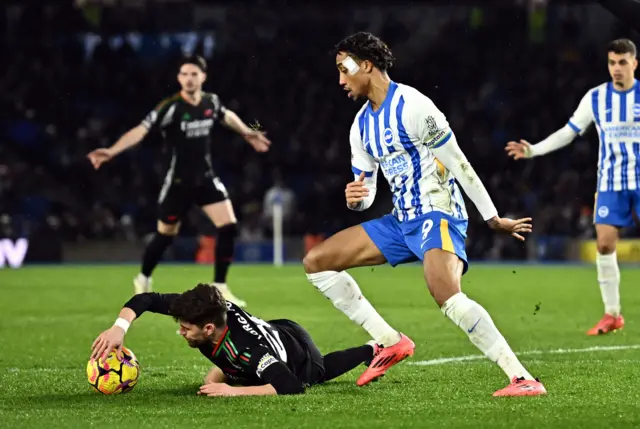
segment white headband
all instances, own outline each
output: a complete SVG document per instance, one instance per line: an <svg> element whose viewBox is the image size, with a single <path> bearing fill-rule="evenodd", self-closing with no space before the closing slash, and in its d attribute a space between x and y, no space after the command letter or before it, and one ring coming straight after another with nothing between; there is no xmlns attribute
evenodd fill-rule
<svg viewBox="0 0 640 429"><path fill-rule="evenodd" d="M355 75L360 69L359 65L350 57L348 55L346 58L341 61L341 63L347 70L349 75Z"/></svg>

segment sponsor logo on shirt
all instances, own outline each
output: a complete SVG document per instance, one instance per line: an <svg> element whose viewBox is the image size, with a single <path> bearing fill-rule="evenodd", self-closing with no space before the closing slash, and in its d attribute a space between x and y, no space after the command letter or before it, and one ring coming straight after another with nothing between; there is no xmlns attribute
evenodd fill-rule
<svg viewBox="0 0 640 429"><path fill-rule="evenodd" d="M617 124L604 124L602 128L605 134L605 138L608 140L615 139L625 140L626 139L640 139L640 123L619 123Z"/></svg>
<svg viewBox="0 0 640 429"><path fill-rule="evenodd" d="M398 155L391 157L385 157L380 160L380 165L386 177L393 177L402 174L408 170L409 164L406 158L403 154L399 153Z"/></svg>
<svg viewBox="0 0 640 429"><path fill-rule="evenodd" d="M214 119L203 119L205 120L185 121L181 121L181 130L184 131L187 138L194 138L208 136L214 124Z"/></svg>

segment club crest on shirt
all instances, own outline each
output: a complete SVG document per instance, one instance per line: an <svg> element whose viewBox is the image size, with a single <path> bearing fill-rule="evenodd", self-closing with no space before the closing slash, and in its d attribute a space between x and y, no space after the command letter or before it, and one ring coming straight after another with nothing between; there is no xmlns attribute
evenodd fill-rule
<svg viewBox="0 0 640 429"><path fill-rule="evenodd" d="M640 117L640 103L636 103L635 105L634 103L632 110L633 108L633 116L636 117Z"/></svg>
<svg viewBox="0 0 640 429"><path fill-rule="evenodd" d="M383 139L384 143L388 146L392 146L395 140L396 140L396 136L394 132L391 128L386 128L383 132Z"/></svg>

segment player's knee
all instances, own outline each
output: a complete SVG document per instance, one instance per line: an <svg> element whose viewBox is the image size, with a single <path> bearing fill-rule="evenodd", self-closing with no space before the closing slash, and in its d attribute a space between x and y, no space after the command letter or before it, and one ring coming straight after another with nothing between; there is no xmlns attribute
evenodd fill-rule
<svg viewBox="0 0 640 429"><path fill-rule="evenodd" d="M608 241L602 240L604 241L598 241L597 246L597 250L599 254L603 255L607 255L612 253L615 252L616 248L615 241Z"/></svg>
<svg viewBox="0 0 640 429"><path fill-rule="evenodd" d="M306 274L312 274L329 270L328 263L327 253L323 250L321 245L314 247L307 253L303 259L303 264Z"/></svg>
<svg viewBox="0 0 640 429"><path fill-rule="evenodd" d="M320 258L319 252L316 251L313 247L305 256L303 259L303 265L306 273L311 274L319 272Z"/></svg>
<svg viewBox="0 0 640 429"><path fill-rule="evenodd" d="M237 224L235 223L228 223L222 226L218 227L217 228L218 236L221 238L228 239L232 239L236 237L237 233Z"/></svg>
<svg viewBox="0 0 640 429"><path fill-rule="evenodd" d="M616 251L616 247L617 243L619 237L617 228L609 225L596 224L597 248L598 253L602 255L610 254Z"/></svg>
<svg viewBox="0 0 640 429"><path fill-rule="evenodd" d="M447 300L461 291L459 279L455 274L443 269L434 269L425 271L425 279L430 293L438 305L442 307Z"/></svg>
<svg viewBox="0 0 640 429"><path fill-rule="evenodd" d="M613 253L616 249L616 241L617 243L616 237L612 236L608 234L599 234L597 238L597 250L599 254L603 255L607 255Z"/></svg>
<svg viewBox="0 0 640 429"><path fill-rule="evenodd" d="M179 233L180 225L179 223L173 224L168 224L161 222L159 222L157 226L157 232L162 235L169 236L175 236Z"/></svg>

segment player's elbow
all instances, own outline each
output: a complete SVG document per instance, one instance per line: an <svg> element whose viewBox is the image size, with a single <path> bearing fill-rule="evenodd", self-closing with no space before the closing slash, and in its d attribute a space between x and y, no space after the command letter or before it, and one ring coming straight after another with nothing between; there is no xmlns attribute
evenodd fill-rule
<svg viewBox="0 0 640 429"><path fill-rule="evenodd" d="M278 395L297 395L305 393L305 388L302 383L292 383L285 386L282 386L276 389L277 396Z"/></svg>
<svg viewBox="0 0 640 429"><path fill-rule="evenodd" d="M232 110L226 109L223 114L222 123L228 126L232 124L234 120L239 117Z"/></svg>
<svg viewBox="0 0 640 429"><path fill-rule="evenodd" d="M141 142L143 138L147 135L148 131L148 129L142 125L138 125L138 126L130 130L127 134L127 140L131 142L130 143L132 146L137 144Z"/></svg>

